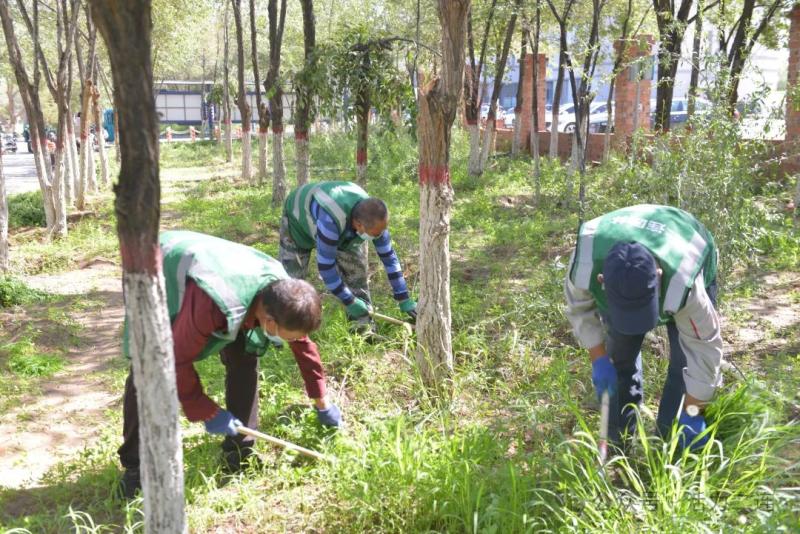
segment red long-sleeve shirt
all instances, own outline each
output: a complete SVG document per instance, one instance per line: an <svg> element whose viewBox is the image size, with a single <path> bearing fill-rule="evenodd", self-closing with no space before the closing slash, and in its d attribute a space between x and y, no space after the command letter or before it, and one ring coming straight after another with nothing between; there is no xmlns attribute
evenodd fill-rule
<svg viewBox="0 0 800 534"><path fill-rule="evenodd" d="M199 377L194 367L194 361L198 358L213 332L224 331L227 327L227 321L225 316L217 305L192 279L188 278L181 308L172 325L178 396L185 414L190 421L203 421L213 417L219 407L205 394ZM310 398L322 398L325 393L325 377L319 353L316 344L307 337L289 343L305 384L306 392ZM243 324L241 328L247 330L257 327L254 319Z"/></svg>

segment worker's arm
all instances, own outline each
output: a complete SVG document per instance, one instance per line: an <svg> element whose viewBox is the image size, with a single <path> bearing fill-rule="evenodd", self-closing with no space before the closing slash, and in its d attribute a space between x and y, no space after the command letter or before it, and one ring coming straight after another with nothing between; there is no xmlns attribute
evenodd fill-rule
<svg viewBox="0 0 800 534"><path fill-rule="evenodd" d="M182 306L172 325L173 341L178 397L186 417L193 422L210 420L217 412L220 407L205 394L199 377L193 365L194 361L201 353L213 332L226 329L227 324L225 316L211 298L191 279L187 279Z"/></svg>
<svg viewBox="0 0 800 534"><path fill-rule="evenodd" d="M345 305L352 304L355 298L350 289L346 286L341 277L336 264L340 234L338 227L328 213L318 207L315 202L312 202L312 213L316 215L317 235L317 262L319 272L327 289L337 297Z"/></svg>
<svg viewBox="0 0 800 534"><path fill-rule="evenodd" d="M396 253L392 247L390 235L387 229L374 241L374 245L382 262L393 291L394 299L399 302L407 300L410 296L408 290L403 274L402 268Z"/></svg>
<svg viewBox="0 0 800 534"><path fill-rule="evenodd" d="M571 259L567 272L564 288L567 306L565 313L572 326L575 337L583 348L588 349L592 361L606 354L605 345L605 331L599 317L596 304L593 295L587 290L581 289L575 286L570 279L569 274L571 270L573 260Z"/></svg>
<svg viewBox="0 0 800 534"><path fill-rule="evenodd" d="M325 398L326 389L325 376L317 345L307 336L289 343L304 382L306 391L309 397L314 400L316 407L322 409L328 408Z"/></svg>
<svg viewBox="0 0 800 534"><path fill-rule="evenodd" d="M702 275L698 276L693 287L690 291L685 304L674 316L675 323L679 333L679 342L686 357L687 365L683 372L686 390L685 404L696 404L701 406L711 400L716 390L721 384L721 366L723 350L719 317L706 291Z"/></svg>

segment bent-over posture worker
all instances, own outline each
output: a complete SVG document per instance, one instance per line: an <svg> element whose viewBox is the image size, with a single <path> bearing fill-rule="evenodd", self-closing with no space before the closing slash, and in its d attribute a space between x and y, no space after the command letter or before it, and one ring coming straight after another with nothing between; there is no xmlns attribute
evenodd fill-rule
<svg viewBox="0 0 800 534"><path fill-rule="evenodd" d="M340 180L307 184L290 192L285 202L280 231L280 259L290 276L306 279L311 250L316 247L318 270L326 286L345 306L348 319L354 322L358 330L369 332L373 327L370 315L371 301L368 284L368 267L365 243L372 241L384 267L400 310L416 320L416 303L410 296L397 255L393 249L388 228L389 214L386 205L382 200L368 196L364 189L353 183Z"/></svg>
<svg viewBox="0 0 800 534"><path fill-rule="evenodd" d="M318 419L323 425L337 427L342 419L338 407L325 399L325 377L317 346L307 336L321 325L321 303L317 291L307 282L290 278L278 261L252 248L207 235L185 231L170 231L161 234L159 240L162 254L168 309L172 327L178 397L186 417L193 422L203 422L208 433L225 435L222 445L224 459L231 472L240 469L244 460L252 453L253 437L238 435L237 426L258 427L258 357L264 355L268 348L288 343L300 370L308 396L313 399ZM124 423L124 441L118 452L125 471L122 481L122 493L129 498L141 487L139 470L140 458L139 422L135 387L132 371L126 381L123 405ZM204 391L193 363L218 353L225 368L225 410L217 405Z"/></svg>
<svg viewBox="0 0 800 534"><path fill-rule="evenodd" d="M713 238L706 228L691 215L677 208L657 205L637 205L617 210L584 223L579 230L577 245L569 265L565 286L568 318L581 345L588 350L592 364L592 380L599 398L607 389L610 399L609 438L618 444L621 432L631 433L635 426L635 407L642 404L644 386L641 347L645 334L658 325L666 325L670 346L670 360L657 418L657 428L662 437L668 437L673 421L678 417L683 447L693 442L693 448L701 447L708 439L707 435L697 438L706 428L703 410L721 384L722 340L716 306L717 253Z"/></svg>

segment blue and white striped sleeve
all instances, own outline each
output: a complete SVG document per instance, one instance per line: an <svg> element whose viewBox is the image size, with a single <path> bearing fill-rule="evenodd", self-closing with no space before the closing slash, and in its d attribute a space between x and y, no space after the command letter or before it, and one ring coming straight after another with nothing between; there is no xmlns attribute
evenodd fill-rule
<svg viewBox="0 0 800 534"><path fill-rule="evenodd" d="M332 217L318 206L316 202L312 202L311 211L316 220L317 232L317 259L318 269L326 288L330 291L346 305L351 304L356 298L344 283L336 267L337 247L340 236L338 228Z"/></svg>
<svg viewBox="0 0 800 534"><path fill-rule="evenodd" d="M393 290L394 298L398 302L403 301L409 298L408 288L404 279L402 269L398 258L392 246L389 232L386 229L374 242L376 250L384 266L386 273Z"/></svg>

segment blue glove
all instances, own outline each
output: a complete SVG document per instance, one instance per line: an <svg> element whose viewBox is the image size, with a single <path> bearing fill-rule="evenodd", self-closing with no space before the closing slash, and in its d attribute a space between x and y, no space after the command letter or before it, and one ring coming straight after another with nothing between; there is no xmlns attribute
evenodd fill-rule
<svg viewBox="0 0 800 534"><path fill-rule="evenodd" d="M706 429L706 422L703 415L690 416L684 411L682 411L679 418L680 445L684 449L688 444L693 452L700 449L708 442L709 438L708 434L704 435L700 439L696 439L699 434L703 433Z"/></svg>
<svg viewBox="0 0 800 534"><path fill-rule="evenodd" d="M617 375L616 370L608 355L605 355L592 362L592 381L594 385L598 399L601 398L604 391L608 390L609 395L614 395L617 390Z"/></svg>
<svg viewBox="0 0 800 534"><path fill-rule="evenodd" d="M238 434L237 427L244 425L227 410L219 409L216 415L204 423L205 425L206 431L212 434L221 434L231 436L235 436Z"/></svg>
<svg viewBox="0 0 800 534"><path fill-rule="evenodd" d="M339 427L341 422L341 414L339 408L334 404L330 404L327 409L321 410L315 407L318 419L318 420L322 425L330 427Z"/></svg>

